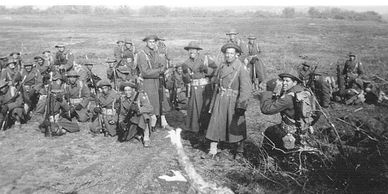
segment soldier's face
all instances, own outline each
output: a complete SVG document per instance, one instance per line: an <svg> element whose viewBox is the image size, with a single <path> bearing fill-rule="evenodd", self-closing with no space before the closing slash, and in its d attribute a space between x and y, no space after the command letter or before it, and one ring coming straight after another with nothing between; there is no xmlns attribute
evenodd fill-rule
<svg viewBox="0 0 388 194"><path fill-rule="evenodd" d="M355 60L355 56L350 56L349 60L350 58L350 61L354 61Z"/></svg>
<svg viewBox="0 0 388 194"><path fill-rule="evenodd" d="M303 65L303 68L301 68L305 71L309 70L309 66Z"/></svg>
<svg viewBox="0 0 388 194"><path fill-rule="evenodd" d="M77 77L69 77L69 81L71 84L75 84L77 79Z"/></svg>
<svg viewBox="0 0 388 194"><path fill-rule="evenodd" d="M54 81L57 85L61 85L62 83L61 79L56 79L58 80L54 80Z"/></svg>
<svg viewBox="0 0 388 194"><path fill-rule="evenodd" d="M153 50L156 48L156 41L154 39L150 39L146 41L147 47L148 47Z"/></svg>
<svg viewBox="0 0 388 194"><path fill-rule="evenodd" d="M228 35L230 40L235 40L236 39L236 35L234 34L230 34Z"/></svg>
<svg viewBox="0 0 388 194"><path fill-rule="evenodd" d="M131 48L132 46L132 44L128 43L125 44L126 48Z"/></svg>
<svg viewBox="0 0 388 194"><path fill-rule="evenodd" d="M13 54L12 57L14 59L18 59L19 55L15 54Z"/></svg>
<svg viewBox="0 0 388 194"><path fill-rule="evenodd" d="M178 74L182 74L183 72L183 71L182 67L177 67L177 69L176 70Z"/></svg>
<svg viewBox="0 0 388 194"><path fill-rule="evenodd" d="M254 39L250 39L247 41L251 44L252 44L256 41Z"/></svg>
<svg viewBox="0 0 388 194"><path fill-rule="evenodd" d="M283 90L286 91L287 91L296 85L297 85L297 81L292 80L291 78L285 77L283 79Z"/></svg>
<svg viewBox="0 0 388 194"><path fill-rule="evenodd" d="M128 86L124 88L124 93L126 97L130 97L134 94L135 90L134 88Z"/></svg>
<svg viewBox="0 0 388 194"><path fill-rule="evenodd" d="M26 71L29 72L32 70L32 66L28 65L30 66L25 66Z"/></svg>
<svg viewBox="0 0 388 194"><path fill-rule="evenodd" d="M49 57L51 54L52 53L46 52L44 54L45 57Z"/></svg>
<svg viewBox="0 0 388 194"><path fill-rule="evenodd" d="M86 66L88 70L92 70L93 66L94 65L88 65Z"/></svg>
<svg viewBox="0 0 388 194"><path fill-rule="evenodd" d="M108 94L110 88L108 87L110 86L102 86L102 91L104 94Z"/></svg>
<svg viewBox="0 0 388 194"><path fill-rule="evenodd" d="M63 52L65 49L65 47L58 47L58 51Z"/></svg>
<svg viewBox="0 0 388 194"><path fill-rule="evenodd" d="M228 63L234 62L233 61L237 58L237 54L235 49L233 48L227 48L225 54L224 53L227 64Z"/></svg>
<svg viewBox="0 0 388 194"><path fill-rule="evenodd" d="M199 53L200 52L196 49L190 49L188 50L189 56L189 57L193 59L197 57Z"/></svg>
<svg viewBox="0 0 388 194"><path fill-rule="evenodd" d="M42 59L38 59L37 63L40 65L43 65L44 61Z"/></svg>
<svg viewBox="0 0 388 194"><path fill-rule="evenodd" d="M118 45L120 46L124 46L124 42L119 42Z"/></svg>
<svg viewBox="0 0 388 194"><path fill-rule="evenodd" d="M15 64L13 63L12 63L8 65L10 69L14 69L15 68Z"/></svg>
<svg viewBox="0 0 388 194"><path fill-rule="evenodd" d="M111 69L112 68L114 67L114 63L108 63L108 65Z"/></svg>

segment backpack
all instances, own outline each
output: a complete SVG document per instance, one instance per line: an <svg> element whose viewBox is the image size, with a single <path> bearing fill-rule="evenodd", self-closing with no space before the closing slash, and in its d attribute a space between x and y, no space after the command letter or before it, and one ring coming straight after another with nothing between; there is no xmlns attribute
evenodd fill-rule
<svg viewBox="0 0 388 194"><path fill-rule="evenodd" d="M318 112L316 105L317 101L315 96L310 90L304 89L303 91L299 91L294 93L294 98L295 116L295 120L301 129L302 131L313 125L317 121L319 117Z"/></svg>

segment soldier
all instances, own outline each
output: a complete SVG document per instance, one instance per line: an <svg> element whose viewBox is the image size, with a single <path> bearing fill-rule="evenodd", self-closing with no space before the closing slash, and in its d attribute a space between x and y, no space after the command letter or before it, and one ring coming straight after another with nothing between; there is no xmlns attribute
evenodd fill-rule
<svg viewBox="0 0 388 194"><path fill-rule="evenodd" d="M226 43L232 43L238 45L241 49L241 53L239 53L239 58L244 64L248 64L249 60L248 62L247 56L248 52L248 47L244 41L237 37L238 33L239 34L235 29L231 29L230 31L225 34L229 37L228 38Z"/></svg>
<svg viewBox="0 0 388 194"><path fill-rule="evenodd" d="M183 80L183 75L182 64L175 66L175 70L173 73L168 79L166 83L166 88L170 90L170 99L172 106L173 107L177 110L181 110L186 108L187 103L188 99L186 93L186 85L184 81Z"/></svg>
<svg viewBox="0 0 388 194"><path fill-rule="evenodd" d="M52 67L50 66L54 65L54 58L51 53L51 51L47 50L43 51L42 53L44 61L44 66Z"/></svg>
<svg viewBox="0 0 388 194"><path fill-rule="evenodd" d="M89 88L85 85L85 83L79 80L78 81L79 75L74 71L70 71L67 76L68 78L69 84L65 84L65 90L66 94L65 95L67 99L70 106L70 118L76 117L79 122L85 122L89 120L88 110L87 109L90 99L90 92Z"/></svg>
<svg viewBox="0 0 388 194"><path fill-rule="evenodd" d="M45 108L46 104L47 96L49 92L49 86L51 83L51 89L55 91L56 91L57 94L61 93L62 96L62 98L65 92L63 82L64 84L64 81L62 77L59 73L56 74L52 72L50 72L49 77L50 75L50 79L52 79L52 82L50 82L50 80L46 83L44 83L39 92L39 99L36 108L36 114L41 116L39 117L38 115L37 118L43 118L43 114L45 113ZM65 101L62 103L66 103Z"/></svg>
<svg viewBox="0 0 388 194"><path fill-rule="evenodd" d="M90 128L91 132L95 134L102 132L106 135L115 136L117 133L117 123L118 117L116 109L118 108L118 103L120 98L120 94L119 94L114 90L112 90L112 84L107 80L101 80L98 84L102 92L97 95L96 100L97 106L94 108L93 113L92 123L90 123Z"/></svg>
<svg viewBox="0 0 388 194"><path fill-rule="evenodd" d="M203 57L199 55L199 51L202 50L198 43L193 41L188 44L189 45L183 48L188 51L189 57L182 65L184 79L186 83L190 85L190 91L188 105L186 125L189 130L198 133L203 133L207 127L209 120L208 106L209 106L211 95L211 87L208 76L208 66L215 66L215 63L211 59Z"/></svg>
<svg viewBox="0 0 388 194"><path fill-rule="evenodd" d="M136 91L137 84L131 82L121 83L120 90L124 92L124 96L120 97L119 127L120 131L119 136L119 141L126 141L135 138L143 142L144 147L150 147L150 133L149 122L150 118L153 108L149 101L147 94L143 91Z"/></svg>
<svg viewBox="0 0 388 194"><path fill-rule="evenodd" d="M21 53L19 52L12 52L11 54L10 52L10 56L9 54L10 58L9 61L14 62L16 62L15 67L19 72L22 68L22 64Z"/></svg>
<svg viewBox="0 0 388 194"><path fill-rule="evenodd" d="M246 68L238 58L238 53L242 53L239 46L232 43L226 43L221 49L225 56L225 62L221 64L217 72L216 77L217 78L216 83L218 86L214 95L210 106L211 116L209 125L205 137L211 141L210 146L209 156L214 157L218 151L217 146L220 141L231 143L237 143L236 150L236 157L241 157L243 151L243 140L246 139L246 130L245 113L252 90L248 75Z"/></svg>
<svg viewBox="0 0 388 194"><path fill-rule="evenodd" d="M0 121L2 129L0 130L4 130L13 124L11 123L14 122L16 127L20 127L21 123L26 121L25 120L25 113L23 107L23 99L22 94L20 91L20 86L19 89L15 91L10 89L9 83L4 80L0 80L0 102L1 108Z"/></svg>
<svg viewBox="0 0 388 194"><path fill-rule="evenodd" d="M261 84L265 79L265 67L262 61L259 56L260 52L261 54L261 50L259 47L258 43L254 42L256 41L256 37L252 35L249 35L248 37L247 60L245 60L248 69L251 80L254 85L254 89L258 90L259 89Z"/></svg>
<svg viewBox="0 0 388 194"><path fill-rule="evenodd" d="M171 65L171 59L168 52L168 49L164 41L165 41L165 39L159 38L159 40L157 40L157 51L160 56L161 57L166 60L167 66L168 67L172 66Z"/></svg>
<svg viewBox="0 0 388 194"><path fill-rule="evenodd" d="M115 43L117 44L114 48L114 56L117 61L120 61L123 57L124 46L124 42L123 40L119 40Z"/></svg>
<svg viewBox="0 0 388 194"><path fill-rule="evenodd" d="M101 78L94 74L92 71L94 64L92 63L86 63L85 62L84 67L79 73L80 75L79 80L86 84L94 95L96 94L95 88L97 88L97 85L96 85L101 79Z"/></svg>
<svg viewBox="0 0 388 194"><path fill-rule="evenodd" d="M107 78L113 82L115 91L116 90L118 90L119 86L121 83L130 81L135 79L136 77L131 74L131 70L133 70L124 63L120 63L120 62L116 64L117 61L114 59L107 59L106 63L108 63L107 76Z"/></svg>
<svg viewBox="0 0 388 194"><path fill-rule="evenodd" d="M6 68L6 64L8 63L8 57L7 56L3 56L1 57L0 58L0 71L5 68Z"/></svg>
<svg viewBox="0 0 388 194"><path fill-rule="evenodd" d="M74 61L74 57L70 50L65 50L65 45L63 44L59 44L54 47L58 49L58 50L55 55L54 60L54 65L59 65L59 70L61 74L63 74L73 69Z"/></svg>
<svg viewBox="0 0 388 194"><path fill-rule="evenodd" d="M165 113L170 109L165 93L165 89L163 85L164 79L164 74L167 68L166 60L165 60L159 55L157 50L156 43L159 39L156 35L151 35L144 38L143 41L146 42L146 47L142 50L140 50L137 56L138 57L137 61L140 72L143 79L143 86L144 90L147 94L154 109L153 113L151 117L151 124L152 130L155 130L157 120L156 116L160 116L161 122L161 127L166 128L168 124L165 117Z"/></svg>
<svg viewBox="0 0 388 194"><path fill-rule="evenodd" d="M298 76L299 78L302 82L304 86L311 89L314 93L320 105L324 108L328 108L330 104L331 92L330 85L327 81L326 82L324 77L322 74L324 73L319 73L315 72L316 68L314 70L310 67L312 66L306 62L302 62L302 67L298 68Z"/></svg>
<svg viewBox="0 0 388 194"><path fill-rule="evenodd" d="M302 142L299 135L299 131L306 131L308 127L312 125L316 121L318 117L313 117L314 121L309 121L308 125L300 123L298 118L297 120L297 114L300 114L296 107L295 100L297 93L305 90L302 85L302 80L298 78L294 72L286 73L279 74L280 79L274 79L267 82L267 91L262 93L259 97L261 103L260 107L263 114L273 115L274 114L280 113L282 120L281 124L276 125L268 128L265 132L266 140L267 144L269 141L271 145L281 149L291 149L295 148L295 144L301 144Z"/></svg>
<svg viewBox="0 0 388 194"><path fill-rule="evenodd" d="M1 79L7 81L9 85L11 88L16 86L16 84L22 80L20 72L16 69L16 64L18 64L14 61L9 61L6 68L2 70L0 77Z"/></svg>
<svg viewBox="0 0 388 194"><path fill-rule="evenodd" d="M47 63L45 63L45 59L44 58L40 56L36 56L35 58L34 56L34 60L36 60L36 68L40 73L42 77L43 83L47 84L47 83L49 80L50 76L49 74L51 70L50 66L47 65Z"/></svg>
<svg viewBox="0 0 388 194"><path fill-rule="evenodd" d="M28 116L31 110L34 110L38 102L39 98L39 92L42 86L43 82L42 76L38 69L34 68L32 62L28 62L24 63L24 68L22 71L21 76L23 77L24 81L22 86L23 88L23 92L24 98L23 96L25 112Z"/></svg>
<svg viewBox="0 0 388 194"><path fill-rule="evenodd" d="M352 82L353 82L360 81L355 79L357 79L364 74L364 69L362 64L360 61L356 60L356 55L352 53L349 54L349 58L345 63L344 68L342 72L342 73L345 77L345 84L346 88L351 88Z"/></svg>

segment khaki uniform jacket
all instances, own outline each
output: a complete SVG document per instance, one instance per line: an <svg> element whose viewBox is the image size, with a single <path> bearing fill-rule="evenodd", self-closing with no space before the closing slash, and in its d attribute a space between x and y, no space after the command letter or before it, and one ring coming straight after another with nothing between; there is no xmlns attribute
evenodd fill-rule
<svg viewBox="0 0 388 194"><path fill-rule="evenodd" d="M22 80L20 72L19 71L18 72L16 68L14 69L13 70L7 67L8 68L3 69L0 76L1 79L6 81L7 82L11 82L11 85L15 85L15 83L20 81Z"/></svg>
<svg viewBox="0 0 388 194"><path fill-rule="evenodd" d="M149 100L147 94L143 92L140 92L136 102L132 103L138 106L139 110L137 114L134 114L132 118L130 118L130 122L139 126L140 128L144 129L146 128L147 120L145 119L149 119L153 109L152 105L151 105ZM130 98L128 98L124 96L120 98L120 109L119 122L123 122L125 123L129 122L125 120L130 110L131 104L135 97L135 95L134 95Z"/></svg>
<svg viewBox="0 0 388 194"><path fill-rule="evenodd" d="M67 84L66 83L64 87L66 93L65 94L68 98L69 99L81 99L80 105L81 104L83 108L86 108L88 106L90 99L90 92L89 88L85 85L85 83L78 80L77 80L75 84L73 85ZM71 105L75 105L77 104L73 104Z"/></svg>
<svg viewBox="0 0 388 194"><path fill-rule="evenodd" d="M29 72L27 72L24 68L21 74L22 80L24 80L24 85L30 86L37 91L39 91L42 86L43 82L43 78L39 70L35 68L34 68Z"/></svg>
<svg viewBox="0 0 388 194"><path fill-rule="evenodd" d="M69 71L73 69L74 58L73 54L69 51L60 52L58 51L55 55L54 61L54 65L58 65L63 66L66 71Z"/></svg>

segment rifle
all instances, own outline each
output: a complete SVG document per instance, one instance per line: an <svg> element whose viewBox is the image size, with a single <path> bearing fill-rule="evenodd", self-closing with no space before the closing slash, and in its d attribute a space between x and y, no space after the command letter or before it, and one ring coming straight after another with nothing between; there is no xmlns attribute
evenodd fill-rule
<svg viewBox="0 0 388 194"><path fill-rule="evenodd" d="M124 119L124 123L126 123L126 126L123 130L120 125L120 131L118 139L121 142L127 140L128 135L129 131L128 129L132 126L131 125L130 119L136 114L137 114L136 112L130 109L131 110L128 110L127 114ZM131 102L130 100L129 107L131 107L137 100L140 92L137 90L134 98ZM121 104L122 102L120 99L120 106L119 106L121 109ZM119 115L120 113L120 111L122 110L119 110ZM118 121L117 123L119 123Z"/></svg>
<svg viewBox="0 0 388 194"><path fill-rule="evenodd" d="M9 114L10 111L8 109L7 111L4 118L3 119L1 126L0 132L1 131L5 131L6 127L7 127Z"/></svg>
<svg viewBox="0 0 388 194"><path fill-rule="evenodd" d="M172 74L173 78L173 85L171 97L171 101L173 109L176 109L177 105L178 105L177 96L176 80L176 78L175 73L173 76Z"/></svg>
<svg viewBox="0 0 388 194"><path fill-rule="evenodd" d="M164 90L163 86L164 82L164 73L162 74L160 74L159 79L159 86L158 90L159 98L159 115L161 116L163 113L163 109L162 104L164 97Z"/></svg>
<svg viewBox="0 0 388 194"><path fill-rule="evenodd" d="M101 131L100 132L104 134L105 137L108 136L107 130L106 129L104 116L99 112L97 116L99 117L97 118L101 127ZM96 107L100 109L101 109L101 108L98 97L98 91L96 87L96 85L94 85L94 88L96 92L95 99L94 98L96 105Z"/></svg>
<svg viewBox="0 0 388 194"><path fill-rule="evenodd" d="M53 95L51 91L52 89L52 72L50 72L50 80L47 93L46 104L45 111L45 115L44 119L45 123L48 123L48 126L46 126L45 131L45 137L51 137L52 135L52 130L50 120L51 113L53 112L52 109L53 109L52 104L53 106L52 99L52 95ZM54 121L55 123L55 118Z"/></svg>

